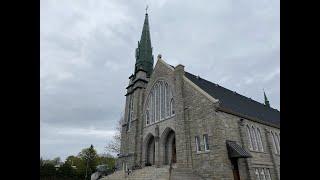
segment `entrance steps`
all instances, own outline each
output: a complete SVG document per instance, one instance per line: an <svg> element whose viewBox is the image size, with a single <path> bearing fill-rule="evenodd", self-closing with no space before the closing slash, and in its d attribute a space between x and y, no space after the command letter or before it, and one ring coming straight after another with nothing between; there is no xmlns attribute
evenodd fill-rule
<svg viewBox="0 0 320 180"><path fill-rule="evenodd" d="M128 175L123 171L117 171L110 175L106 176L99 180L203 180L202 178L198 176L193 173L192 169L186 169L176 168L174 165L173 167L171 175L171 179L169 176L169 165L158 168L154 166L148 166L141 169L135 170L131 173Z"/></svg>
<svg viewBox="0 0 320 180"><path fill-rule="evenodd" d="M193 170L189 168L175 168L172 170L171 179L169 180L203 180L202 178L194 173L193 174Z"/></svg>
<svg viewBox="0 0 320 180"><path fill-rule="evenodd" d="M135 170L131 173L128 175L123 171L117 171L114 173L110 175L104 177L100 180L168 180L169 178L169 167L167 166L157 168L154 166L149 166L141 169Z"/></svg>

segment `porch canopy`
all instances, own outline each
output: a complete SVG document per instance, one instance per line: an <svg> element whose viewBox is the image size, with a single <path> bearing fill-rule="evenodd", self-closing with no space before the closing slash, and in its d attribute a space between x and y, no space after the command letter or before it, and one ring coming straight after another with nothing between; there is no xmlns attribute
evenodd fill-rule
<svg viewBox="0 0 320 180"><path fill-rule="evenodd" d="M228 151L229 158L251 158L252 156L252 155L239 145L234 141L227 140L226 143Z"/></svg>

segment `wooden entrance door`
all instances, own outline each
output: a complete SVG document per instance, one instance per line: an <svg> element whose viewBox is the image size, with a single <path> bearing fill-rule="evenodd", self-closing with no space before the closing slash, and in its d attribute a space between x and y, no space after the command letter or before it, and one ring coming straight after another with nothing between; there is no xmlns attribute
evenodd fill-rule
<svg viewBox="0 0 320 180"><path fill-rule="evenodd" d="M233 159L235 158L231 159L232 166L233 172L234 180L240 180L240 176L238 166L238 159Z"/></svg>

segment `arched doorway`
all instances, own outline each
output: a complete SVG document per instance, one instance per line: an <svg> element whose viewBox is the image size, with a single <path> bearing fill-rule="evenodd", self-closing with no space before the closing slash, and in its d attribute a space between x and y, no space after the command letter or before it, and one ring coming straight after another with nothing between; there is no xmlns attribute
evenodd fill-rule
<svg viewBox="0 0 320 180"><path fill-rule="evenodd" d="M171 128L164 139L164 164L167 165L171 163L176 163L176 144L175 133Z"/></svg>
<svg viewBox="0 0 320 180"><path fill-rule="evenodd" d="M147 142L146 147L146 164L153 165L155 164L155 143L154 136L150 136Z"/></svg>

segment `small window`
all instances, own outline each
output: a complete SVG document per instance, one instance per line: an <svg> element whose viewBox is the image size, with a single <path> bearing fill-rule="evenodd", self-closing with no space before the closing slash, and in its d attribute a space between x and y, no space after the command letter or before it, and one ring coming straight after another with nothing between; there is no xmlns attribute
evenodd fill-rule
<svg viewBox="0 0 320 180"><path fill-rule="evenodd" d="M255 168L255 172L256 178L258 180L273 180L271 179L270 170L267 168Z"/></svg>
<svg viewBox="0 0 320 180"><path fill-rule="evenodd" d="M267 168L263 169L265 170L266 180L271 180L270 170Z"/></svg>
<svg viewBox="0 0 320 180"><path fill-rule="evenodd" d="M200 141L199 136L195 136L196 150L197 152L201 151Z"/></svg>
<svg viewBox="0 0 320 180"><path fill-rule="evenodd" d="M147 110L146 113L146 124L148 125L150 123L149 116L150 118L149 114L149 110Z"/></svg>
<svg viewBox="0 0 320 180"><path fill-rule="evenodd" d="M207 151L209 150L208 135L206 134L205 134L203 135L204 145L204 150Z"/></svg>
<svg viewBox="0 0 320 180"><path fill-rule="evenodd" d="M170 102L170 107L171 115L174 115L175 113L174 106L174 102L173 97Z"/></svg>
<svg viewBox="0 0 320 180"><path fill-rule="evenodd" d="M257 169L255 169L255 173L256 177L257 180L261 180L260 177L259 170Z"/></svg>
<svg viewBox="0 0 320 180"><path fill-rule="evenodd" d="M261 180L266 180L265 173L264 174L264 169L260 169L260 172Z"/></svg>

